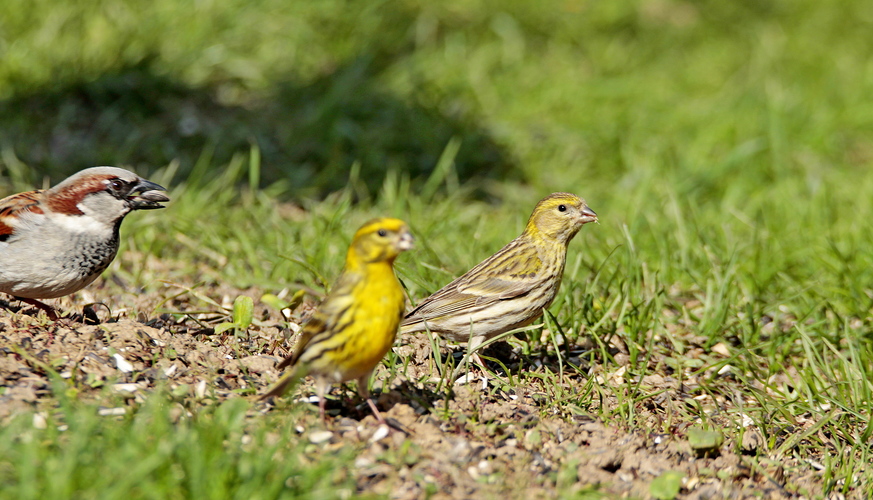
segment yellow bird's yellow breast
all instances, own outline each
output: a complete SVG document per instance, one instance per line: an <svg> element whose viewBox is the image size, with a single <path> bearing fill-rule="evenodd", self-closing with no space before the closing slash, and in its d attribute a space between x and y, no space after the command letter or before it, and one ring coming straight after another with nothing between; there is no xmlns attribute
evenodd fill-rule
<svg viewBox="0 0 873 500"><path fill-rule="evenodd" d="M343 367L343 373L339 374L343 380L356 379L366 375L373 370L393 345L405 303L402 289L390 266L384 266L388 271L376 270L353 291L358 299L359 307L354 308L353 317L349 323L354 332L350 332L349 341L342 354L345 359L337 365Z"/></svg>

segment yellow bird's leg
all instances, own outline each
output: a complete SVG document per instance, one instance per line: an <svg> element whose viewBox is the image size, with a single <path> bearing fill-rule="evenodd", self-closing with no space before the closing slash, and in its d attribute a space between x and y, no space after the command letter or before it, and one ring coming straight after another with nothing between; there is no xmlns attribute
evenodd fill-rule
<svg viewBox="0 0 873 500"><path fill-rule="evenodd" d="M374 415L380 424L387 424L370 396L368 389L369 374L365 375L357 380L358 387L358 391L361 397L365 399Z"/></svg>
<svg viewBox="0 0 873 500"><path fill-rule="evenodd" d="M325 427L327 427L326 412L325 413L326 398L326 394L330 384L326 378L322 377L317 377L316 382L316 391L319 401L319 411L320 417Z"/></svg>

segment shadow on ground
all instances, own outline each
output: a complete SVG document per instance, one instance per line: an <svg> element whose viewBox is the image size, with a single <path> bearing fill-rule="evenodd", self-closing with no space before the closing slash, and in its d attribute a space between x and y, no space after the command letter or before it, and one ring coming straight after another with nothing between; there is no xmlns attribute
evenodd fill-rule
<svg viewBox="0 0 873 500"><path fill-rule="evenodd" d="M360 162L360 179L374 192L381 186L386 172L393 169L414 179L429 176L452 137L462 142L456 158L456 172L461 182L485 178L512 179L521 175L511 159L469 112L444 112L445 102L431 106L402 100L380 89L378 57L364 54L327 72L317 80L302 83L290 77L261 92L232 96L233 81L196 89L154 71L150 60L91 80L37 90L0 102L0 146L43 175L59 179L79 169L99 164L130 165L145 173L179 159L181 177L186 177L203 154L210 165L223 166L236 154L248 154L251 144L257 144L262 154L262 183L268 185L283 179L291 192L317 194L340 188L347 183L352 164Z"/></svg>

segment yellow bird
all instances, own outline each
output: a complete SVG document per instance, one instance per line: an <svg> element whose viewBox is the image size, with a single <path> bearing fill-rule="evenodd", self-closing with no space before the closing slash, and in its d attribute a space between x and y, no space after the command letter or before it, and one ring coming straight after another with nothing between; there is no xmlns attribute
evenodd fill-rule
<svg viewBox="0 0 873 500"><path fill-rule="evenodd" d="M569 193L553 193L540 201L536 206L522 234L493 255L424 300L406 315L401 325L401 333L413 333L428 330L455 342L470 342L467 349L471 352L486 340L505 332L531 324L550 306L559 289L565 265L568 244L585 223L597 221L597 216L580 197ZM482 359L475 352L471 357L483 367Z"/></svg>
<svg viewBox="0 0 873 500"><path fill-rule="evenodd" d="M301 338L294 352L281 363L278 368L293 367L293 371L283 377L262 399L282 395L291 381L310 374L315 378L321 419L325 421L325 395L330 385L356 379L359 393L368 403L374 415L380 423L386 423L370 397L367 386L370 374L393 345L405 305L404 292L393 270L394 259L402 252L413 247L413 238L406 224L401 220L390 218L378 218L365 223L356 233L347 253L344 270L327 296L303 327Z"/></svg>

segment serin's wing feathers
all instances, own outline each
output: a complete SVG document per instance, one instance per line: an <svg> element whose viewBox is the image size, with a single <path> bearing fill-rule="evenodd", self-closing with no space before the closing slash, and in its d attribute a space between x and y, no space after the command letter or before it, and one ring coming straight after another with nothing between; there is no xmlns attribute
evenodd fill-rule
<svg viewBox="0 0 873 500"><path fill-rule="evenodd" d="M294 352L279 364L277 368L282 369L289 366L294 366L313 340L326 332L330 335L335 326L348 311L354 301L352 290L362 278L361 276L354 276L344 272L329 293L310 318L303 326L300 340L295 347Z"/></svg>
<svg viewBox="0 0 873 500"><path fill-rule="evenodd" d="M402 324L411 324L425 319L434 318L451 315L470 308L479 304L488 299L473 295L465 294L461 294L455 291L448 291L437 298L423 303L407 315L407 320Z"/></svg>
<svg viewBox="0 0 873 500"><path fill-rule="evenodd" d="M526 294L530 289L530 280L528 279L513 277L480 277L472 282L458 287L458 292L464 294L470 294L478 296L481 298L493 298L496 300L503 300L517 297Z"/></svg>
<svg viewBox="0 0 873 500"><path fill-rule="evenodd" d="M524 295L530 291L532 280L542 268L543 264L536 247L517 237L502 249L457 279L453 281L426 299L407 315L406 325L426 319L452 315L474 306L479 306Z"/></svg>

